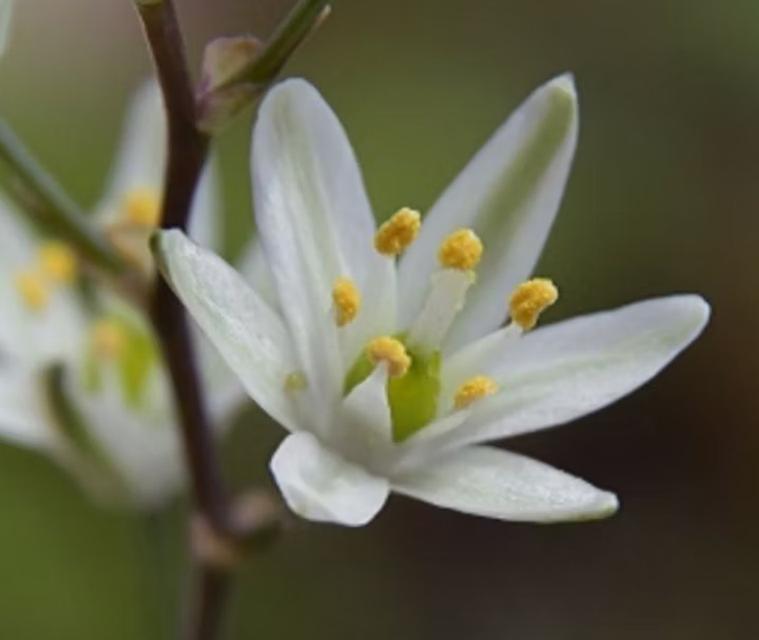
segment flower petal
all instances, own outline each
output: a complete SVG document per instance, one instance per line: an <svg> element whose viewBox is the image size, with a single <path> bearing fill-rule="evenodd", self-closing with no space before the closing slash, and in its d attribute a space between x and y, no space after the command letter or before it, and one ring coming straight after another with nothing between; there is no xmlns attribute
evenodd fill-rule
<svg viewBox="0 0 759 640"><path fill-rule="evenodd" d="M392 263L378 255L372 248L374 223L357 163L344 131L336 117L313 87L301 80L287 80L271 91L261 106L254 133L252 165L256 219L261 241L280 299L280 307L289 326L316 400L321 397L334 407L340 395L346 363L341 360L336 328L331 307L331 292L335 278L350 277L365 294L364 306L351 327L356 344L380 327L392 327L394 319L394 272Z"/></svg>
<svg viewBox="0 0 759 640"><path fill-rule="evenodd" d="M163 102L160 89L156 80L152 79L143 83L134 94L128 109L116 157L103 198L96 207L96 216L103 222L111 222L118 217L124 197L131 191L138 189L147 189L160 193L163 180L167 149L167 133Z"/></svg>
<svg viewBox="0 0 759 640"><path fill-rule="evenodd" d="M487 349L476 343L454 356L446 371L446 389L454 389L457 383L478 372L496 378L501 388L499 393L472 406L471 417L459 427L440 437L445 448L511 436L564 423L599 409L629 393L653 377L699 334L708 320L709 308L704 299L694 295L679 295L639 302L616 310L588 315L539 329L516 340L502 330L503 348L499 347L490 336L480 341ZM479 352L479 358L471 358L469 352Z"/></svg>
<svg viewBox="0 0 759 640"><path fill-rule="evenodd" d="M323 447L311 433L301 432L287 437L275 453L270 464L270 468L289 507L300 516L310 520L336 523L351 526L365 525L380 511L388 496L389 489L387 480L372 475L362 468L344 460L341 456Z"/></svg>
<svg viewBox="0 0 759 640"><path fill-rule="evenodd" d="M451 453L402 476L393 478L391 487L395 491L440 507L501 520L539 522L544 523L602 518L613 514L619 506L616 497L611 493L599 490L582 480L535 460L513 453L489 447L469 447Z"/></svg>
<svg viewBox="0 0 759 640"><path fill-rule="evenodd" d="M5 363L0 369L0 437L15 444L38 449L51 449L54 445L54 435L49 426L44 409L45 402L38 378L33 369L20 366L13 366L13 363Z"/></svg>
<svg viewBox="0 0 759 640"><path fill-rule="evenodd" d="M457 319L448 338L448 345L453 348L496 328L503 320L506 313L504 299L518 283L528 277L536 263L558 208L575 149L578 126L576 94L571 76L564 75L549 82L534 92L492 137L448 188L425 217L419 237L400 263L402 326L408 326L419 311L431 274L437 267L436 253L442 240L458 227L470 227L485 241L485 251L478 270L478 282L469 292L466 306Z"/></svg>
<svg viewBox="0 0 759 640"><path fill-rule="evenodd" d="M216 255L197 246L179 231L171 230L157 235L156 250L160 268L194 318L231 368L238 376L248 392L269 414L290 430L296 428L293 407L284 394L284 379L297 368L289 346L289 336L279 316L271 310L229 265Z"/></svg>

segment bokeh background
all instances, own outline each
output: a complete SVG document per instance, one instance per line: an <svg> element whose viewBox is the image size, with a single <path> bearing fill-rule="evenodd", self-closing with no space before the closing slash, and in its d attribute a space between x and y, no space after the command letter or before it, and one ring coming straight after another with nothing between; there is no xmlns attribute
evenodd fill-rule
<svg viewBox="0 0 759 640"><path fill-rule="evenodd" d="M507 446L538 457L619 493L623 506L617 517L593 524L538 526L507 524L467 517L394 497L373 526L358 530L300 524L268 553L245 564L226 630L226 638L435 639L697 639L757 637L759 411L759 4L753 0L544 1L482 0L335 0L333 15L284 70L316 82L343 119L362 163L372 201L380 217L407 203L424 210L490 133L533 88L557 73L573 70L580 93L582 126L577 158L561 211L538 270L558 281L564 295L549 320L670 292L699 291L712 303L715 316L703 337L652 384L608 409L565 427L513 440ZM148 545L145 523L130 515L98 511L65 474L37 455L2 445L0 449L0 638L69 639L155 639L175 614L176 593L184 579L183 501L150 525L162 538L163 552ZM81 203L94 203L105 178L128 96L151 68L129 0L29 0L19 3L11 50L0 66L0 111ZM289 6L278 0L177 0L195 68L204 42L213 35L245 32L266 35ZM225 133L219 145L224 174L229 256L233 256L252 227L246 162L250 125L250 114ZM240 488L268 480L264 464L283 433L251 407L225 446L225 464L231 483ZM165 570L163 582L153 580L156 566Z"/></svg>

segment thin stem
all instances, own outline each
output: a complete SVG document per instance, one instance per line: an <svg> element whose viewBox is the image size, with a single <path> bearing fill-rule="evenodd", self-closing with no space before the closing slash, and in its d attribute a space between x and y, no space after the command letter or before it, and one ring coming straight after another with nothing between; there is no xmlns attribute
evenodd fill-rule
<svg viewBox="0 0 759 640"><path fill-rule="evenodd" d="M258 84L268 84L273 80L290 57L302 42L320 22L328 11L329 0L300 0L272 34L264 49L250 65L242 69L224 84L228 86L243 81Z"/></svg>
<svg viewBox="0 0 759 640"><path fill-rule="evenodd" d="M196 591L191 595L191 607L187 623L186 638L194 640L203 640L219 636L226 607L229 598L231 585L231 575L228 571L208 565L203 565L197 568L198 574L195 578L194 583Z"/></svg>
<svg viewBox="0 0 759 640"><path fill-rule="evenodd" d="M123 267L122 262L106 241L93 227L86 215L43 168L5 122L0 121L0 159L8 166L18 183L17 188L8 190L10 194L24 211L36 218L38 224L76 247L84 257L112 273L119 272Z"/></svg>
<svg viewBox="0 0 759 640"><path fill-rule="evenodd" d="M166 0L158 4L140 5L139 11L154 60L165 101L168 120L169 150L164 192L162 227L186 229L196 187L207 155L208 139L195 127L195 105L191 79L185 60L184 48L173 2ZM151 301L150 311L168 366L181 423L185 453L189 467L197 508L219 534L225 535L229 528L229 508L218 465L211 427L186 316L181 304L163 279L157 282Z"/></svg>

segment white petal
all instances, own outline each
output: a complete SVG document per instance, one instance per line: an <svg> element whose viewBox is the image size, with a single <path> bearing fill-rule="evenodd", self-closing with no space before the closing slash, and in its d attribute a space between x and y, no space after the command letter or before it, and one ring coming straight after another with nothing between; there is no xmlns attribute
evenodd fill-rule
<svg viewBox="0 0 759 640"><path fill-rule="evenodd" d="M191 239L201 246L217 251L221 251L223 236L223 213L219 186L218 167L213 154L206 165L199 181L193 201L188 232Z"/></svg>
<svg viewBox="0 0 759 640"><path fill-rule="evenodd" d="M654 376L699 334L708 320L709 306L696 295L680 295L640 302L612 311L588 315L536 330L515 341L506 336L504 347L500 349L495 345L476 364L467 358L466 350L453 358L447 371L446 388L454 388L457 381L479 373L494 376L502 390L496 395L472 405L472 416L458 428L441 437L441 445L447 447L511 436L564 423L599 409L636 389ZM469 369L457 366L457 360L468 363ZM476 344L467 349L478 349Z"/></svg>
<svg viewBox="0 0 759 640"><path fill-rule="evenodd" d="M260 244L257 240L251 240L246 245L237 263L237 268L243 277L264 300L270 305L272 309L279 310L279 301L272 275Z"/></svg>
<svg viewBox="0 0 759 640"><path fill-rule="evenodd" d="M293 407L284 394L285 377L297 368L289 346L289 336L278 315L268 307L229 265L216 255L197 246L178 230L160 232L156 245L161 269L198 324L231 368L236 373L247 390L263 409L287 428L296 428Z"/></svg>
<svg viewBox="0 0 759 640"><path fill-rule="evenodd" d="M394 319L394 265L373 251L374 222L355 157L340 123L315 89L302 80L289 80L273 89L261 105L254 133L252 166L256 219L263 248L280 297L280 306L296 343L296 348L315 393L315 402L320 398L333 405L339 399L346 363L341 364L337 333L331 309L331 292L336 277L351 277L364 294L364 306L351 327L356 345L381 326L391 327Z"/></svg>
<svg viewBox="0 0 759 640"><path fill-rule="evenodd" d="M135 93L129 107L115 161L104 196L95 209L96 215L101 222L111 222L117 217L124 198L129 192L138 189L148 189L160 194L163 181L167 150L167 132L163 101L157 81L151 80L144 83Z"/></svg>
<svg viewBox="0 0 759 640"><path fill-rule="evenodd" d="M401 261L400 273L403 326L408 326L418 311L432 270L437 266L436 255L440 242L458 227L472 227L484 241L485 251L478 272L478 281L469 293L466 306L455 322L448 339L451 349L490 331L503 322L505 314L505 298L518 283L528 277L536 263L556 213L568 174L576 143L578 125L576 95L571 76L565 75L551 81L534 92L491 138L443 194L424 219L420 236Z"/></svg>
<svg viewBox="0 0 759 640"><path fill-rule="evenodd" d="M35 448L50 449L54 442L54 435L45 413L45 399L39 377L34 370L20 366L13 366L13 363L5 363L0 369L0 437L15 444Z"/></svg>
<svg viewBox="0 0 759 640"><path fill-rule="evenodd" d="M300 516L310 520L336 523L351 526L365 525L380 511L388 496L388 483L386 479L375 477L362 468L344 460L341 456L323 447L311 433L301 432L287 437L275 453L271 461L270 468L289 507Z"/></svg>
<svg viewBox="0 0 759 640"><path fill-rule="evenodd" d="M619 505L613 494L597 489L580 479L542 463L523 456L489 447L469 447L451 453L444 457L430 462L418 470L392 480L392 490L437 506L476 515L510 521L551 522L593 519L609 516L614 513Z"/></svg>

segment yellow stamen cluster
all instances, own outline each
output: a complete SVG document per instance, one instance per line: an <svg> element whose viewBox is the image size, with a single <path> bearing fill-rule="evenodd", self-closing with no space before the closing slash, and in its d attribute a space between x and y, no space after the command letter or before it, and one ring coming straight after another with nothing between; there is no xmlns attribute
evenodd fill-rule
<svg viewBox="0 0 759 640"><path fill-rule="evenodd" d="M397 256L413 243L417 236L421 225L421 218L419 212L409 208L402 208L380 226L375 236L374 245L379 253L389 256Z"/></svg>
<svg viewBox="0 0 759 640"><path fill-rule="evenodd" d="M458 387L454 397L454 405L456 409L462 409L467 407L476 401L488 396L495 394L498 390L498 385L493 379L482 375L478 375L466 381Z"/></svg>
<svg viewBox="0 0 759 640"><path fill-rule="evenodd" d="M399 377L404 375L408 370L411 365L411 359L407 352L403 343L396 339L388 336L381 336L370 341L366 348L366 354L370 362L375 365L385 361L388 365L388 369L390 377Z"/></svg>
<svg viewBox="0 0 759 640"><path fill-rule="evenodd" d="M127 346L127 337L123 329L116 321L108 319L103 319L96 322L92 327L90 337L94 353L99 357L105 359L116 359L122 354Z"/></svg>
<svg viewBox="0 0 759 640"><path fill-rule="evenodd" d="M446 237L439 247L438 256L440 264L444 267L465 271L474 269L478 264L483 254L483 245L478 236L470 229L461 228L455 231Z"/></svg>
<svg viewBox="0 0 759 640"><path fill-rule="evenodd" d="M77 271L77 262L76 255L69 246L61 242L51 241L43 244L39 250L39 263L43 273L49 279L54 282L61 283L70 283L75 279Z"/></svg>
<svg viewBox="0 0 759 640"><path fill-rule="evenodd" d="M42 275L34 270L29 270L18 273L15 277L15 286L23 301L27 308L33 311L39 311L45 308L49 301L49 290Z"/></svg>
<svg viewBox="0 0 759 640"><path fill-rule="evenodd" d="M342 277L336 280L333 287L332 296L336 317L336 324L341 327L346 325L353 321L359 312L361 305L361 294L352 280L348 278Z"/></svg>
<svg viewBox="0 0 759 640"><path fill-rule="evenodd" d="M512 294L509 302L510 316L524 331L532 329L536 324L541 313L556 302L558 298L558 290L550 279L542 278L534 278L519 285Z"/></svg>
<svg viewBox="0 0 759 640"><path fill-rule="evenodd" d="M151 189L144 188L140 188L127 193L123 202L123 213L126 221L136 226L151 228L157 226L160 220L161 210L161 205L160 198L157 192Z"/></svg>

